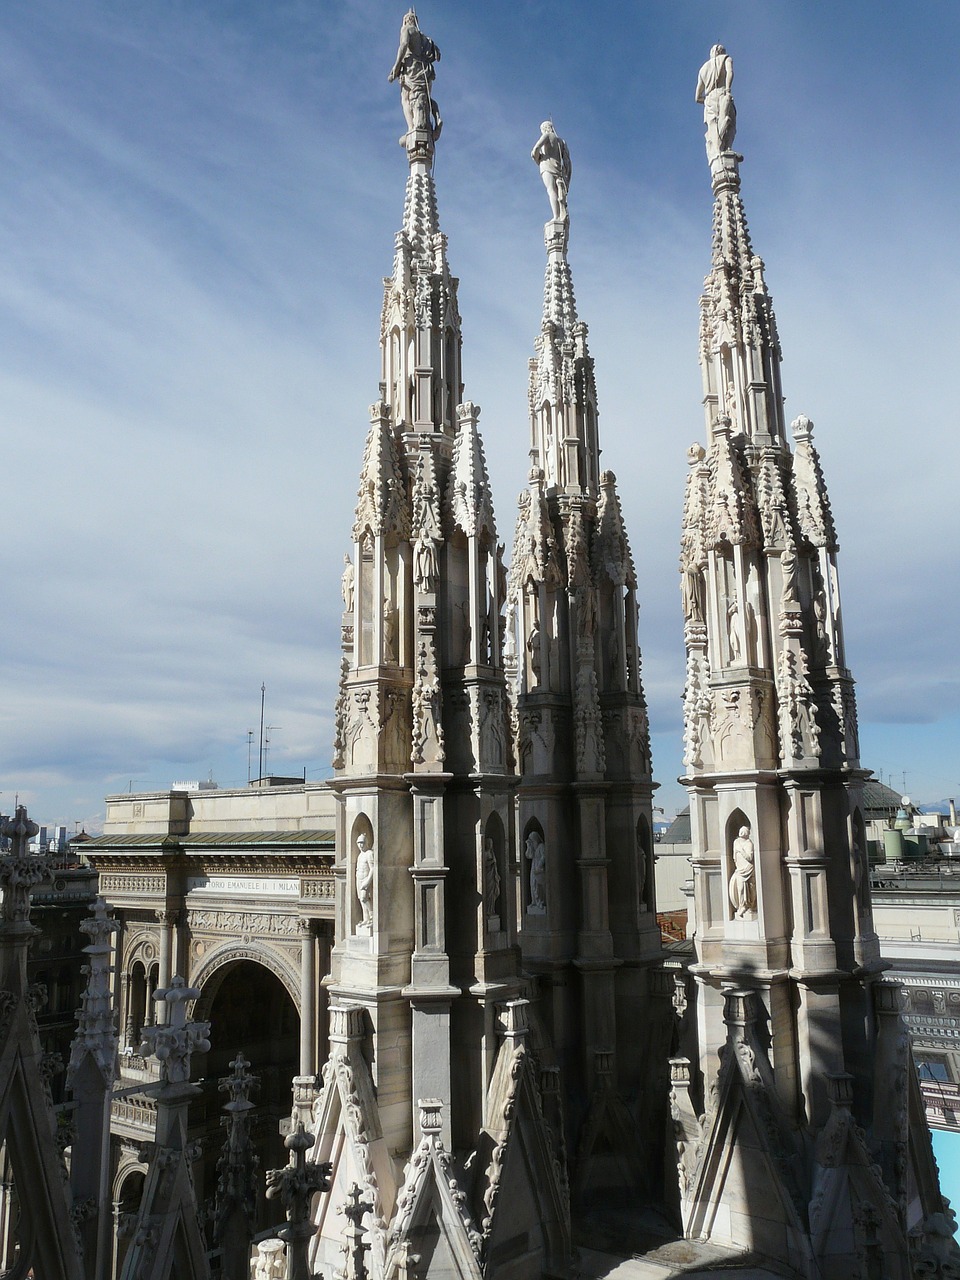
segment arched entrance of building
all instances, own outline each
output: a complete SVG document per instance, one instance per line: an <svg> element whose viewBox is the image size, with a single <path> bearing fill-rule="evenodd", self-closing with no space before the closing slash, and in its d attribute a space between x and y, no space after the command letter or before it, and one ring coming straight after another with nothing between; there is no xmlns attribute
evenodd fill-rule
<svg viewBox="0 0 960 1280"><path fill-rule="evenodd" d="M218 1161L227 1132L219 1125L227 1095L219 1091L219 1081L232 1074L230 1064L240 1050L250 1064L250 1073L259 1077L260 1084L250 1097L256 1109L251 1112L250 1135L260 1161L257 1230L277 1220L277 1205L264 1200L263 1173L288 1162L279 1130L280 1122L291 1117L293 1077L298 1074L300 1018L292 997L278 977L265 966L249 959L238 959L216 969L202 987L195 1016L210 1021L210 1050L204 1055L195 1055L193 1076L204 1092L190 1108L190 1134L201 1143L202 1155L194 1166L199 1204L210 1210L214 1208Z"/></svg>
<svg viewBox="0 0 960 1280"><path fill-rule="evenodd" d="M126 1164L122 1161L115 1183L113 1204L114 1222L115 1255L113 1275L119 1276L133 1235L137 1216L142 1200L145 1184L146 1169Z"/></svg>

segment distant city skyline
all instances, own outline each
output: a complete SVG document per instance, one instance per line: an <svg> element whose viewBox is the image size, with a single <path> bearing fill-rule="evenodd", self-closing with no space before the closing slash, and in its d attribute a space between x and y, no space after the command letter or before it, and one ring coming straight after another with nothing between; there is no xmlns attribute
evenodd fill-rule
<svg viewBox="0 0 960 1280"><path fill-rule="evenodd" d="M4 423L4 530L0 553L6 608L0 643L0 810L11 811L17 791L37 820L96 829L106 793L159 788L193 777L243 786L264 683L274 772L329 776L340 620L339 575L348 542L369 403L377 396L380 278L390 270L406 171L396 90L388 83L403 6L360 0L322 9L298 0L159 6L14 0L0 12L0 155L0 399ZM465 395L480 404L500 537L510 552L516 504L528 467L527 366L540 321L547 202L529 151L548 116L572 149L570 264L597 369L603 463L617 474L639 580L642 645L659 803L668 818L685 803L681 774L682 625L676 565L687 445L704 437L696 343L700 284L710 262L711 195L694 82L710 46L720 38L734 58L744 199L755 250L765 261L783 346L787 417L811 416L839 531L848 661L858 682L863 765L919 803L960 793L960 683L956 671L956 411L947 381L955 363L956 171L948 138L960 11L944 1L908 14L887 1L842 6L668 7L449 1L417 11L443 52L435 87L445 120L435 178L463 315Z"/></svg>

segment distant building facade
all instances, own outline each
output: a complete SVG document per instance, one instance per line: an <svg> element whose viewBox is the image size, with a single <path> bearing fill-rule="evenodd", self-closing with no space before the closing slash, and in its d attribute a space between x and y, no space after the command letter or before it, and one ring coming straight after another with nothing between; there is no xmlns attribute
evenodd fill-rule
<svg viewBox="0 0 960 1280"><path fill-rule="evenodd" d="M281 1129L292 1113L291 1081L298 1078L298 1099L309 1108L317 1073L327 1054L324 977L333 940L333 795L324 783L302 783L225 790L204 788L109 796L103 834L85 845L85 854L100 876L100 889L121 924L116 948L122 1087L145 1087L113 1102L111 1190L120 1263L144 1184L143 1144L152 1141L156 1112L157 1063L139 1056L143 1033L156 1019L155 991L168 988L175 974L202 991L192 1016L213 1022L210 1052L195 1059L204 1094L190 1110L190 1135L203 1151L194 1168L199 1203L212 1200L221 1145L219 1079L228 1075L232 1057L241 1049L261 1081L252 1126L262 1168L284 1163ZM262 1224L276 1216L261 1194L257 1212Z"/></svg>

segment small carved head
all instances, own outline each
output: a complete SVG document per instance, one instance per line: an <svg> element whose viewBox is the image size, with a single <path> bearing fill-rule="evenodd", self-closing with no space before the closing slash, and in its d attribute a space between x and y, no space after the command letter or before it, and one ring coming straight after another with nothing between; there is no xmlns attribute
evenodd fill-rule
<svg viewBox="0 0 960 1280"><path fill-rule="evenodd" d="M743 825L739 830L739 837L745 839L749 837L750 833L750 827L747 825Z"/></svg>
<svg viewBox="0 0 960 1280"><path fill-rule="evenodd" d="M542 134L555 134L555 129L553 123L550 119L541 123L540 127Z"/></svg>
<svg viewBox="0 0 960 1280"><path fill-rule="evenodd" d="M703 446L696 441L688 447L687 454L688 465L693 466L697 465L705 456L705 450Z"/></svg>

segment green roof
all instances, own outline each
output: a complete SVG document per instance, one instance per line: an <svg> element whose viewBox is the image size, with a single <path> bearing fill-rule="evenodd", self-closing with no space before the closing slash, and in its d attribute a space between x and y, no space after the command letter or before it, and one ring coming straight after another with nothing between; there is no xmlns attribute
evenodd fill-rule
<svg viewBox="0 0 960 1280"><path fill-rule="evenodd" d="M187 850L197 847L222 847L297 846L320 845L332 851L336 834L331 830L296 830L292 831L270 831L202 832L180 836L175 836L163 833L110 835L97 837L84 846L85 855L115 849L146 848L160 848L173 845Z"/></svg>

